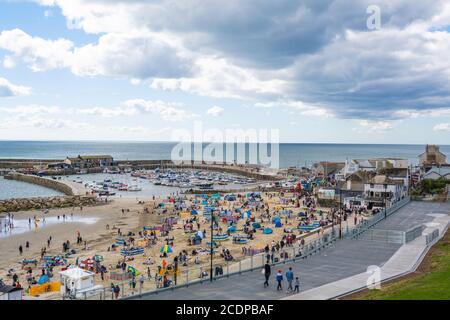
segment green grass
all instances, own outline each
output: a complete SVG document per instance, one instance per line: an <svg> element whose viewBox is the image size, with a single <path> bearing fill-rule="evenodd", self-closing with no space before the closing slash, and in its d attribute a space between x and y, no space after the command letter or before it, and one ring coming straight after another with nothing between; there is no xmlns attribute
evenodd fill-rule
<svg viewBox="0 0 450 320"><path fill-rule="evenodd" d="M364 300L450 300L450 234L448 231L444 238L442 239L431 249L416 273L398 281L382 285L381 290L370 290L356 295L354 298Z"/></svg>

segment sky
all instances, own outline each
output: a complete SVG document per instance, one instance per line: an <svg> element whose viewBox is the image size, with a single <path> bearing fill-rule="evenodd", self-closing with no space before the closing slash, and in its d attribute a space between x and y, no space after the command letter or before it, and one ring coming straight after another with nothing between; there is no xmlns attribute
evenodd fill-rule
<svg viewBox="0 0 450 320"><path fill-rule="evenodd" d="M450 3L445 0L379 0L277 0L227 0L0 0L0 140L93 140L160 141L176 140L174 132L181 129L191 131L200 122L203 128L222 131L236 129L279 130L280 142L317 143L347 143L450 144Z"/></svg>

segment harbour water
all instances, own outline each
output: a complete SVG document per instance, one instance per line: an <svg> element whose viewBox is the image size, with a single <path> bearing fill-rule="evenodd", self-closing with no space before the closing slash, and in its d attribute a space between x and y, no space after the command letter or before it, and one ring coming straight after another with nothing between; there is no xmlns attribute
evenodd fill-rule
<svg viewBox="0 0 450 320"><path fill-rule="evenodd" d="M64 194L52 189L29 183L18 181L12 180L8 180L0 176L0 200L3 200L13 198L19 198L42 197L47 197L64 195Z"/></svg>
<svg viewBox="0 0 450 320"><path fill-rule="evenodd" d="M0 141L0 159L63 159L69 156L73 156L90 154L97 155L103 154L112 156L117 160L169 160L173 147L177 144L169 142L81 142L47 141ZM394 157L408 159L413 165L418 163L418 157L425 149L425 145L401 145L385 144L381 145L361 144L293 144L281 143L279 147L280 159L280 167L292 167L309 166L318 161L344 161L348 159L359 159L383 157ZM31 197L41 197L61 195L56 191L39 186L22 182L5 180L0 176L0 199ZM119 196L139 196L164 195L180 191L180 188L153 185L147 181L140 181L143 188L137 193L118 193ZM93 177L83 176L83 181L103 181L106 176L98 175ZM450 157L450 145L441 145L439 149ZM131 178L122 176L118 181L127 182ZM247 151L250 145L246 144Z"/></svg>

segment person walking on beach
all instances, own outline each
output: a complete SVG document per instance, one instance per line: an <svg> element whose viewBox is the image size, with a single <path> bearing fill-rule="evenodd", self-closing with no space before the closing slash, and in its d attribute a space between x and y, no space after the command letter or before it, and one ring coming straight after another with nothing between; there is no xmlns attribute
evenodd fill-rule
<svg viewBox="0 0 450 320"><path fill-rule="evenodd" d="M265 278L264 287L268 287L269 286L269 282L268 281L270 277L271 273L271 268L269 264L267 262L264 267L264 274Z"/></svg>
<svg viewBox="0 0 450 320"><path fill-rule="evenodd" d="M292 285L294 278L294 274L292 270L292 267L289 267L289 269L286 273L286 279L288 283L288 287L287 292L288 293L293 291L293 287Z"/></svg>
<svg viewBox="0 0 450 320"><path fill-rule="evenodd" d="M19 253L21 256L23 252L23 248L21 244L19 247Z"/></svg>
<svg viewBox="0 0 450 320"><path fill-rule="evenodd" d="M145 278L143 274L142 273L139 280L140 286L140 291L141 293L144 285Z"/></svg>
<svg viewBox="0 0 450 320"><path fill-rule="evenodd" d="M278 284L277 287L277 291L283 290L282 289L282 284L283 278L282 271L283 270L279 269L277 274L276 276L276 280Z"/></svg>
<svg viewBox="0 0 450 320"><path fill-rule="evenodd" d="M294 292L300 293L299 292L299 288L300 284L299 277L296 277L295 279L295 283Z"/></svg>

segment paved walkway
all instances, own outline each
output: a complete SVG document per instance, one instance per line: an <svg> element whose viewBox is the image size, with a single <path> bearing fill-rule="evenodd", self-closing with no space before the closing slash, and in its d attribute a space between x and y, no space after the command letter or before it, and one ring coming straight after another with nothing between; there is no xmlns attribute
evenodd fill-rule
<svg viewBox="0 0 450 320"><path fill-rule="evenodd" d="M426 245L422 236L406 245L377 241L357 240L340 240L320 253L306 259L273 268L269 288L263 289L263 276L260 271L248 272L217 280L212 283L194 284L186 288L164 291L157 294L147 294L141 299L199 299L203 300L216 299L281 299L285 298L294 299L329 299L355 289L365 286L369 274L365 273L369 266L380 266L382 279L410 270L421 255ZM404 207L384 221L380 222L375 228L405 231L417 225L426 224L430 226L424 232L430 232L437 227L442 231L450 221L450 203L444 204L413 202ZM301 283L301 290L299 294L286 296L286 292L276 291L275 278L276 269L281 268L285 272L288 267L292 267L295 275L300 275Z"/></svg>

